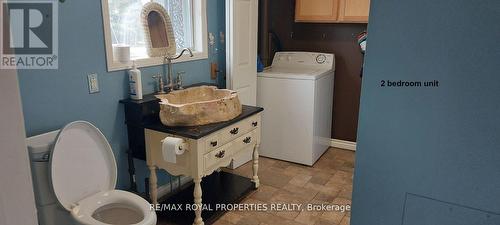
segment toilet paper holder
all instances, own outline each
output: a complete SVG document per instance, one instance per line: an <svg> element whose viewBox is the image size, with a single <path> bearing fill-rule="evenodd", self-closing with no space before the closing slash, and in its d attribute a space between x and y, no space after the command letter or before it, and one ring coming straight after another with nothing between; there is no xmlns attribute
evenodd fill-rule
<svg viewBox="0 0 500 225"><path fill-rule="evenodd" d="M167 137L161 141L161 145L162 153L164 161L171 163L177 163L177 156L185 154L189 149L189 148L188 144L186 140L182 138L172 137Z"/></svg>

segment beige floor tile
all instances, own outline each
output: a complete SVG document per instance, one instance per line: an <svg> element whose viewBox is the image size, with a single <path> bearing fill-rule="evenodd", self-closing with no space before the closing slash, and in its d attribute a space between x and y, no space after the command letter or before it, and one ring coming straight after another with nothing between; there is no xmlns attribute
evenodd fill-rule
<svg viewBox="0 0 500 225"><path fill-rule="evenodd" d="M278 188L282 188L289 183L289 181L293 178L282 173L278 170L274 168L268 168L259 173L259 178L261 183L267 185L272 186Z"/></svg>
<svg viewBox="0 0 500 225"><path fill-rule="evenodd" d="M297 173L299 174L294 175L290 181L290 184L302 187L303 186L313 177L310 175Z"/></svg>
<svg viewBox="0 0 500 225"><path fill-rule="evenodd" d="M353 202L349 199L343 198L337 197L339 198L335 198L331 203L341 205L351 205L351 202Z"/></svg>
<svg viewBox="0 0 500 225"><path fill-rule="evenodd" d="M308 182L304 187L316 190L319 192L331 195L337 195L341 190L341 186L337 185L328 185L328 183L324 185L315 184L310 182Z"/></svg>
<svg viewBox="0 0 500 225"><path fill-rule="evenodd" d="M303 204L308 202L308 196L300 196L302 195L292 193L286 190L280 190L276 192L272 198L271 197L270 203L293 204Z"/></svg>
<svg viewBox="0 0 500 225"><path fill-rule="evenodd" d="M313 175L315 172L312 168L307 166L296 164L292 164L286 168L284 172L285 175L292 176L292 177L298 174Z"/></svg>
<svg viewBox="0 0 500 225"><path fill-rule="evenodd" d="M339 223L335 223L329 220L323 219L324 218L319 218L317 222L313 225L339 225Z"/></svg>
<svg viewBox="0 0 500 225"><path fill-rule="evenodd" d="M340 223L340 225L350 225L350 216L346 216L348 215L344 216L344 217Z"/></svg>
<svg viewBox="0 0 500 225"><path fill-rule="evenodd" d="M259 157L259 167L262 168L268 168L272 166L277 162L279 161L277 160L265 157L261 157L263 156ZM250 163L246 163L251 165L253 164Z"/></svg>
<svg viewBox="0 0 500 225"><path fill-rule="evenodd" d="M319 218L319 217L321 214L321 212L315 211L309 211L305 210L301 212L300 213L294 220L300 223L309 225L310 224L315 224Z"/></svg>
<svg viewBox="0 0 500 225"><path fill-rule="evenodd" d="M347 199L351 199L352 197L353 186L350 184L346 185L344 185L338 196L339 197Z"/></svg>
<svg viewBox="0 0 500 225"><path fill-rule="evenodd" d="M352 174L344 171L337 171L330 179L325 185L329 186L332 185L340 186L347 185L351 185L352 183Z"/></svg>
<svg viewBox="0 0 500 225"><path fill-rule="evenodd" d="M234 225L239 223L232 223L228 221L221 218L221 219L218 220L213 223L213 225Z"/></svg>
<svg viewBox="0 0 500 225"><path fill-rule="evenodd" d="M295 164L294 163L283 161L277 161L271 166L274 167L284 169L285 169L291 165Z"/></svg>
<svg viewBox="0 0 500 225"><path fill-rule="evenodd" d="M330 221L330 224L339 224L345 215L346 214L345 212L331 211L325 211L327 212L323 212L321 216L321 219L325 220Z"/></svg>
<svg viewBox="0 0 500 225"><path fill-rule="evenodd" d="M335 193L328 193L318 192L318 193L314 198L314 200L322 202L332 202L337 196L337 194Z"/></svg>
<svg viewBox="0 0 500 225"><path fill-rule="evenodd" d="M251 197L258 200L265 202L268 202L273 196L275 192L279 190L279 189L276 188L271 186L265 185L261 185L252 195Z"/></svg>
<svg viewBox="0 0 500 225"><path fill-rule="evenodd" d="M302 187L291 184L284 186L283 190L287 190L288 191L296 196L300 196L301 199L306 201L310 201L311 200L315 197L318 192L317 190L305 187Z"/></svg>
<svg viewBox="0 0 500 225"><path fill-rule="evenodd" d="M230 211L231 212L226 212L220 219L220 220L224 220L233 224L238 224L238 223L243 217L244 216L237 213Z"/></svg>
<svg viewBox="0 0 500 225"><path fill-rule="evenodd" d="M240 219L238 223L236 224L239 225L259 225L260 223L261 222L257 220L254 216L248 215Z"/></svg>
<svg viewBox="0 0 500 225"><path fill-rule="evenodd" d="M274 212L274 214L282 218L289 220L293 220L299 215L300 211L277 211L279 212Z"/></svg>
<svg viewBox="0 0 500 225"><path fill-rule="evenodd" d="M309 182L317 184L324 185L329 181L332 176L332 174L324 172L318 172L313 175Z"/></svg>

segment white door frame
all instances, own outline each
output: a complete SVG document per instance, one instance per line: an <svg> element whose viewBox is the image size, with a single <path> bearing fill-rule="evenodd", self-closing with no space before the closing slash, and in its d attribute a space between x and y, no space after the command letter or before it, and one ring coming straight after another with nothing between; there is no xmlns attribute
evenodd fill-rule
<svg viewBox="0 0 500 225"><path fill-rule="evenodd" d="M258 0L226 0L226 63L226 85L228 89L238 91L240 100L242 104L251 105L256 105L257 87L257 67L258 11Z"/></svg>

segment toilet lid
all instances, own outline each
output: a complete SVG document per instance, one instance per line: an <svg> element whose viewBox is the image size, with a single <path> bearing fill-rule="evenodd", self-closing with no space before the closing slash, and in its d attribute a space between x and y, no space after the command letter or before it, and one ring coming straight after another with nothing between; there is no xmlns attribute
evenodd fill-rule
<svg viewBox="0 0 500 225"><path fill-rule="evenodd" d="M76 121L65 126L59 133L54 146L50 161L50 170L51 180L54 192L58 200L64 208L70 211L74 204L89 196L102 191L111 190L115 188L117 176L117 171L115 159L111 148L103 134L93 125L84 121Z"/></svg>

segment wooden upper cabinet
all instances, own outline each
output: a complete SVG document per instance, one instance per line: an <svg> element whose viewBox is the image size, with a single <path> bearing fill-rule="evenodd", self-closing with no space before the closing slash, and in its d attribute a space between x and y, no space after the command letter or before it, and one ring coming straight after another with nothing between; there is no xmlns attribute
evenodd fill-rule
<svg viewBox="0 0 500 225"><path fill-rule="evenodd" d="M311 21L320 22L327 22L334 21L338 19L339 5L339 0L296 0L295 21L300 22L307 22Z"/></svg>
<svg viewBox="0 0 500 225"><path fill-rule="evenodd" d="M368 22L370 4L370 0L341 0L340 6L339 21L348 22Z"/></svg>
<svg viewBox="0 0 500 225"><path fill-rule="evenodd" d="M296 22L344 23L368 23L370 0L296 0L295 17Z"/></svg>

